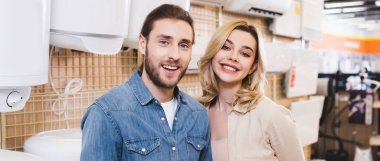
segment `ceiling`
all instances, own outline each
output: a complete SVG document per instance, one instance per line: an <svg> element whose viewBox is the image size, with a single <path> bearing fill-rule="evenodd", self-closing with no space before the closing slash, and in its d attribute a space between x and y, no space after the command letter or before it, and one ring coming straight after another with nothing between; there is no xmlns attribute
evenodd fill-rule
<svg viewBox="0 0 380 161"><path fill-rule="evenodd" d="M369 31L380 31L380 0L324 0L324 19L328 20L351 26L362 30Z"/></svg>

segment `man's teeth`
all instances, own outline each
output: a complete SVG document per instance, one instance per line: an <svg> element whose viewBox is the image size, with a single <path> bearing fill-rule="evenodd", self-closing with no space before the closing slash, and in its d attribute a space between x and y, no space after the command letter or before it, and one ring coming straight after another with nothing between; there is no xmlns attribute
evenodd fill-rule
<svg viewBox="0 0 380 161"><path fill-rule="evenodd" d="M178 68L179 67L165 65L163 67L170 70L177 70Z"/></svg>
<svg viewBox="0 0 380 161"><path fill-rule="evenodd" d="M236 71L236 69L229 66L223 65L223 68L231 71Z"/></svg>

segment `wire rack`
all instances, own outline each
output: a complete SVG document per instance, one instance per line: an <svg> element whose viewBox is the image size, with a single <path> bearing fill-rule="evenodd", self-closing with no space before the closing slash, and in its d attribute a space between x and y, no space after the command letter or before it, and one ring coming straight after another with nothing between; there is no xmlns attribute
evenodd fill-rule
<svg viewBox="0 0 380 161"><path fill-rule="evenodd" d="M210 6L204 5L200 5L192 4L191 8L190 9L190 13L192 17L194 20L194 27L196 36L211 36L216 30L218 26L219 22L218 14L219 12L219 8L217 7Z"/></svg>
<svg viewBox="0 0 380 161"><path fill-rule="evenodd" d="M136 54L134 54L132 50L128 51L122 51L115 55L101 55L69 50L60 49L54 52L52 56L50 69L51 75L51 80L59 91L63 91L63 89L68 81L74 78L79 78L83 80L83 91L98 90L106 90L111 88L117 84L126 80L137 67L136 62L137 64ZM32 89L33 93L39 94L42 93L48 94L54 92L49 81L49 83L40 86L36 86Z"/></svg>
<svg viewBox="0 0 380 161"><path fill-rule="evenodd" d="M202 89L200 83L200 76L199 78L198 74L188 74L183 77L178 85L181 91L185 92L191 96L195 98L196 98L200 97L202 93Z"/></svg>
<svg viewBox="0 0 380 161"><path fill-rule="evenodd" d="M137 67L137 56L132 50L128 51L122 51L115 55L99 55L88 53L62 49L57 49L52 55L50 70L51 70L51 78L47 84L33 87L31 97L27 102L24 109L18 112L6 113L1 113L1 130L2 134L1 143L2 148L6 149L22 151L25 139L37 133L48 130L68 128L79 128L81 119L88 106L97 98L113 87L127 80ZM58 98L50 83L53 82L57 91L62 94L68 81L74 78L80 78L83 82L83 87L77 94L70 95L66 98L67 102L67 119L62 115L58 115L52 111L53 102L57 101L55 105L55 111L59 113L64 111L63 100Z"/></svg>
<svg viewBox="0 0 380 161"><path fill-rule="evenodd" d="M6 149L17 150L22 151L23 145L25 140L29 137L35 134L43 131L68 128L67 125L68 124L70 128L77 128L79 127L82 116L89 104L104 93L106 91L93 91L89 92L81 92L71 96L67 98L68 102L68 106L67 111L68 115L68 119L66 120L63 115L58 115L54 114L51 108L52 106L52 102L57 99L55 95L41 95L35 94L31 96L24 109L24 110L18 112L6 114L2 117L5 124L3 127L4 135L3 145ZM62 101L59 101L57 107L58 111L62 111Z"/></svg>

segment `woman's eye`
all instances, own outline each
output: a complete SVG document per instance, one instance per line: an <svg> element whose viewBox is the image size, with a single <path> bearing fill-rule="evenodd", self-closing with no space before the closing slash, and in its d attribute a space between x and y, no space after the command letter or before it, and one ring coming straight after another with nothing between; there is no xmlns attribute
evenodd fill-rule
<svg viewBox="0 0 380 161"><path fill-rule="evenodd" d="M225 45L223 45L222 48L222 50L230 50L231 48Z"/></svg>
<svg viewBox="0 0 380 161"><path fill-rule="evenodd" d="M250 57L250 54L249 54L245 52L241 52L241 55L245 57Z"/></svg>

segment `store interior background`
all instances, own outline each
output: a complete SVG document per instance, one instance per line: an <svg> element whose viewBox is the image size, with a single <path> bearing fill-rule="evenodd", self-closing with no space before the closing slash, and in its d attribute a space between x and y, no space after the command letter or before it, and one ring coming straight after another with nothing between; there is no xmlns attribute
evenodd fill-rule
<svg viewBox="0 0 380 161"><path fill-rule="evenodd" d="M188 72L181 81L179 85L180 89L195 97L200 96L201 92L200 81L196 67L196 61L203 53L198 49L215 31L220 25L233 19L244 19L261 29L266 42L265 46L268 54L268 67L266 95L278 103L290 108L294 102L311 100L315 95L334 96L333 106L328 115L322 115L323 120L317 141L304 146L305 154L308 161L314 158L325 158L329 150L339 150L339 143L331 137L334 130L342 138L349 141L343 142L343 147L348 153L349 160L353 160L356 146L353 142L360 143L363 149L371 148L373 155L378 160L377 148L380 144L376 136L380 131L378 113L380 109L373 108L373 120L370 125L358 124L349 124L348 119L348 110L344 111L338 118L341 123L333 125L333 116L349 103L349 94L346 90L336 91L331 95L328 91L326 83L328 79L336 80L338 69L343 73L339 78L343 81L350 76L357 76L361 68L366 67L369 71L369 79L380 80L380 17L380 0L292 0L292 4L286 14L281 17L274 18L236 13L224 10L220 4L221 0L196 0L191 2L190 13L195 21L196 44L193 53L193 59ZM141 55L135 50L125 47L117 55L102 55L61 48L54 48L50 63L50 78L47 84L32 87L32 93L23 110L15 112L0 113L0 149L23 151L24 142L30 137L42 131L70 128L79 128L82 117L87 108L94 100L108 91L113 87L126 81L136 69L141 60ZM67 96L67 109L63 109L64 101L58 97L56 92L63 92L68 82L75 78L83 79L83 87L79 92ZM300 85L298 91L291 91L292 76L296 78ZM375 104L379 101L377 91L374 100ZM68 116L59 113L66 111ZM327 114L325 106L322 113ZM54 103L55 109L51 109Z"/></svg>

